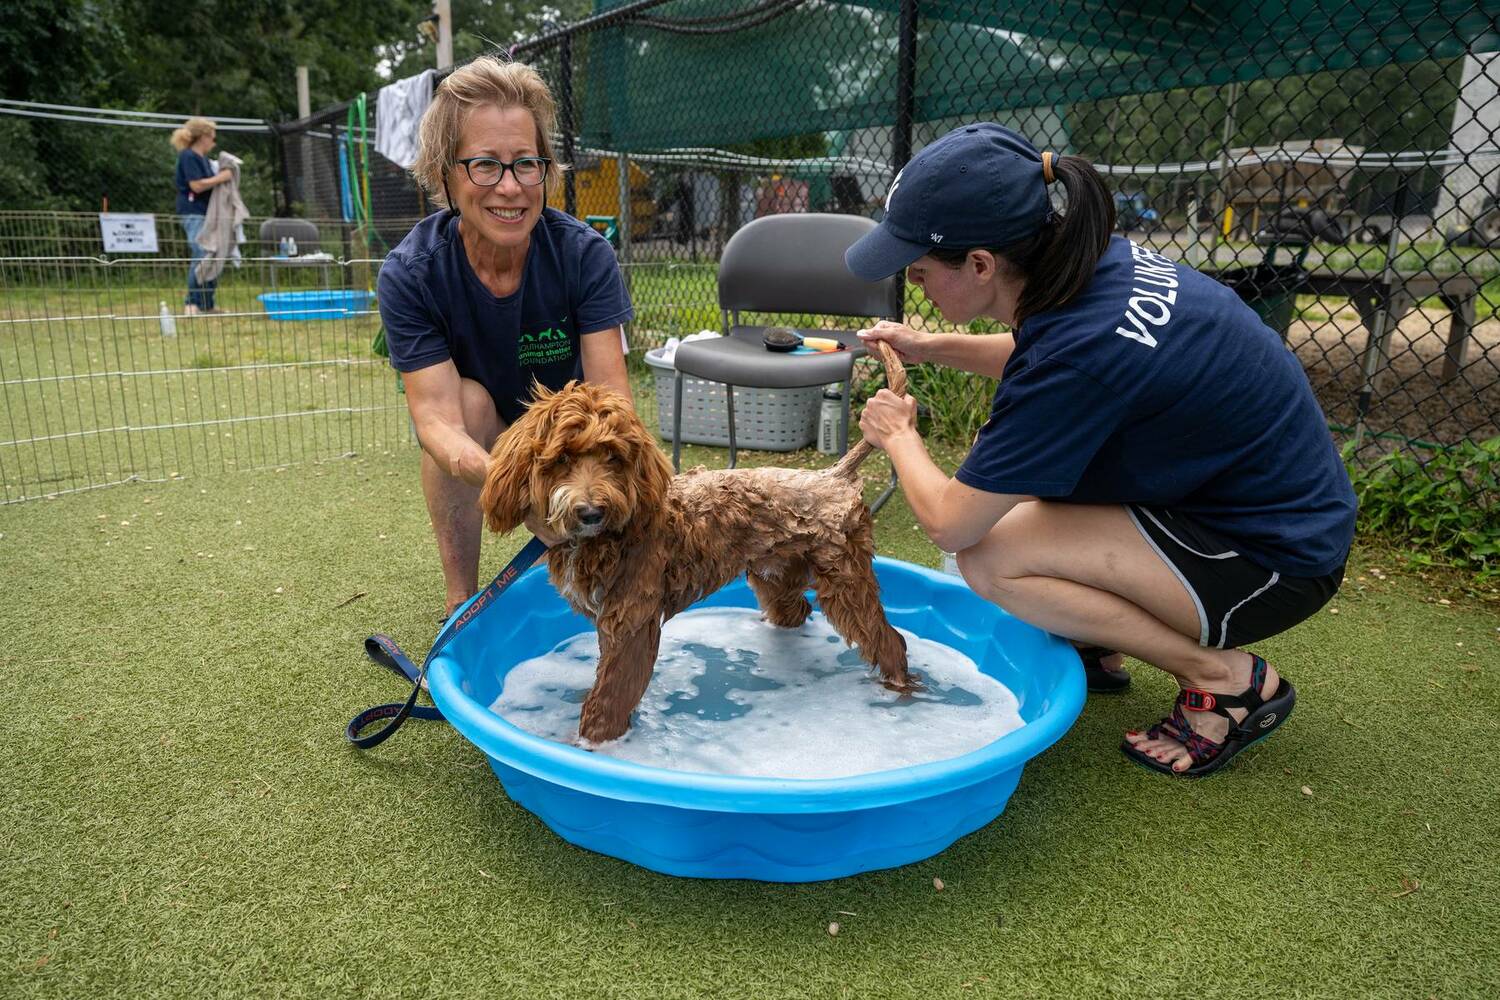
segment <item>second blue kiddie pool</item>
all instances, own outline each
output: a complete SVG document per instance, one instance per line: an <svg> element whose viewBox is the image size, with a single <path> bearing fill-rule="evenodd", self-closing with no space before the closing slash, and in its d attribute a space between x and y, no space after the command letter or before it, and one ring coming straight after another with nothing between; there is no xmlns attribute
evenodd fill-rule
<svg viewBox="0 0 1500 1000"><path fill-rule="evenodd" d="M1067 642L1019 621L967 589L961 579L899 561L876 558L875 567L888 617L893 625L960 650L1017 696L1024 725L979 749L954 759L842 778L808 780L715 775L675 771L615 759L527 734L490 710L511 667L593 627L555 592L540 566L523 575L490 610L457 635L431 665L428 681L433 699L453 725L485 754L509 796L573 844L668 874L791 882L823 880L906 864L930 857L999 816L1020 779L1023 764L1062 737L1081 711L1086 691L1081 663ZM755 598L742 577L694 607L755 607Z"/></svg>
<svg viewBox="0 0 1500 1000"><path fill-rule="evenodd" d="M271 319L282 321L298 321L342 318L348 315L368 311L373 296L369 291L342 289L316 289L310 290L270 292L257 295Z"/></svg>

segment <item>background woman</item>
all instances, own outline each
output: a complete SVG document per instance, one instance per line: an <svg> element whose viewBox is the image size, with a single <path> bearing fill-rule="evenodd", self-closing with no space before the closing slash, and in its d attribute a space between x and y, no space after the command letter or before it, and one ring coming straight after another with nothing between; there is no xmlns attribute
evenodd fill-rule
<svg viewBox="0 0 1500 1000"><path fill-rule="evenodd" d="M959 570L976 591L1023 619L1079 643L1095 689L1123 687L1118 650L1172 673L1182 689L1170 715L1144 733L1128 732L1122 750L1142 764L1170 774L1207 774L1280 725L1296 700L1292 686L1261 658L1239 648L1284 631L1317 611L1337 591L1354 532L1355 496L1299 361L1234 293L1211 279L1111 233L1115 220L1111 195L1087 160L1038 152L1028 140L996 124L961 127L921 151L893 181L881 226L847 251L850 270L873 281L901 271L954 324L990 316L1014 331L987 336L925 334L885 321L861 336L888 342L908 361L929 361L1000 378L988 421L953 479L937 469L916 430L915 401L881 390L860 418L865 438L889 453L914 514L937 546L958 553ZM1054 179L1066 192L1066 214L1056 213L1047 192Z"/></svg>
<svg viewBox="0 0 1500 1000"><path fill-rule="evenodd" d="M477 500L494 440L525 410L535 383L554 389L575 378L604 383L630 396L622 346L622 325L634 315L613 250L594 229L545 204L548 184L562 169L553 151L554 103L541 77L526 65L482 57L455 71L439 84L420 125L420 153L412 173L430 196L450 207L421 221L386 258L378 279L378 298L392 364L402 374L409 408L422 448L420 479L436 535L446 586L445 616L477 591L481 527ZM546 541L552 540L542 524L527 526Z"/></svg>
<svg viewBox="0 0 1500 1000"><path fill-rule="evenodd" d="M205 118L193 117L172 133L170 142L179 151L175 167L174 182L177 191L176 210L187 237L191 259L189 270L184 312L189 315L216 311L214 297L217 281L199 282L196 275L197 262L206 254L196 241L202 229L209 204L211 189L230 180L232 173L226 168L215 172L207 158L216 141L216 123Z"/></svg>

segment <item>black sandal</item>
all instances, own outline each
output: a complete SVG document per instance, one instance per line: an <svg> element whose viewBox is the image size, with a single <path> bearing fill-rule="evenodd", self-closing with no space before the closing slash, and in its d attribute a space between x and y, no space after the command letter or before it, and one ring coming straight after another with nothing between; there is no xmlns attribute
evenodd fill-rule
<svg viewBox="0 0 1500 1000"><path fill-rule="evenodd" d="M1122 668L1108 668L1103 665L1102 660L1109 656L1115 655L1116 651L1097 646L1083 646L1075 648L1085 669L1087 691L1095 693L1117 693L1125 690L1129 687L1131 680L1130 674Z"/></svg>
<svg viewBox="0 0 1500 1000"><path fill-rule="evenodd" d="M1174 771L1170 763L1160 761L1123 740L1121 751L1136 762L1153 770L1177 777L1195 777L1207 775L1221 768L1238 753L1267 736L1282 724L1291 713L1296 698L1295 689L1285 677L1280 677L1277 688L1268 699L1259 694L1265 682L1267 663L1260 657L1253 654L1251 686L1239 695L1217 694L1194 688L1182 688L1170 715L1151 728L1146 735L1151 739L1167 738L1181 742L1194 763L1184 771ZM1232 726L1222 743L1209 740L1193 730L1183 711L1214 712L1229 720ZM1246 708L1249 713L1237 724L1229 713L1230 708Z"/></svg>

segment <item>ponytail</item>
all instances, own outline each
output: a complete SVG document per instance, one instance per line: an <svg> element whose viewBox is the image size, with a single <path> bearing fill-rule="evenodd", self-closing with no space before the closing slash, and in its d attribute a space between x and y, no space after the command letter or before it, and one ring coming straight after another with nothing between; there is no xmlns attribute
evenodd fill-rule
<svg viewBox="0 0 1500 1000"><path fill-rule="evenodd" d="M200 117L193 117L186 120L183 125L172 132L170 139L172 146L179 151L186 149L203 136L216 133L217 129L216 123L211 120Z"/></svg>
<svg viewBox="0 0 1500 1000"><path fill-rule="evenodd" d="M1088 159L1076 156L1050 157L1050 169L1066 194L1066 211L1060 215L1052 212L1036 233L1024 240L1004 246L983 248L1008 265L1025 281L1015 311L1013 326L1018 329L1027 317L1068 304L1087 287L1108 244L1116 222L1114 198ZM933 248L928 251L930 256L954 268L960 265L973 248Z"/></svg>

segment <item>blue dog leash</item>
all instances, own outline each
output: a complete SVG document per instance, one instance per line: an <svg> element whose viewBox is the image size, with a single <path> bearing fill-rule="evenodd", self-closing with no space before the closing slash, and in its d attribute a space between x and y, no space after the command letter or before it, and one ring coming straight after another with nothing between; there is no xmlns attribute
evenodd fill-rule
<svg viewBox="0 0 1500 1000"><path fill-rule="evenodd" d="M540 539L532 538L512 559L487 587L469 603L462 613L449 620L439 633L419 670L388 635L376 634L366 638L364 645L367 656L376 663L393 671L412 682L413 688L405 703L388 703L366 709L354 717L346 727L345 736L356 748L369 749L385 741L410 717L432 720L444 720L438 708L415 705L429 667L438 654L457 633L490 607L505 590L549 548ZM369 735L359 735L362 730L380 719L390 719L389 724Z"/></svg>

